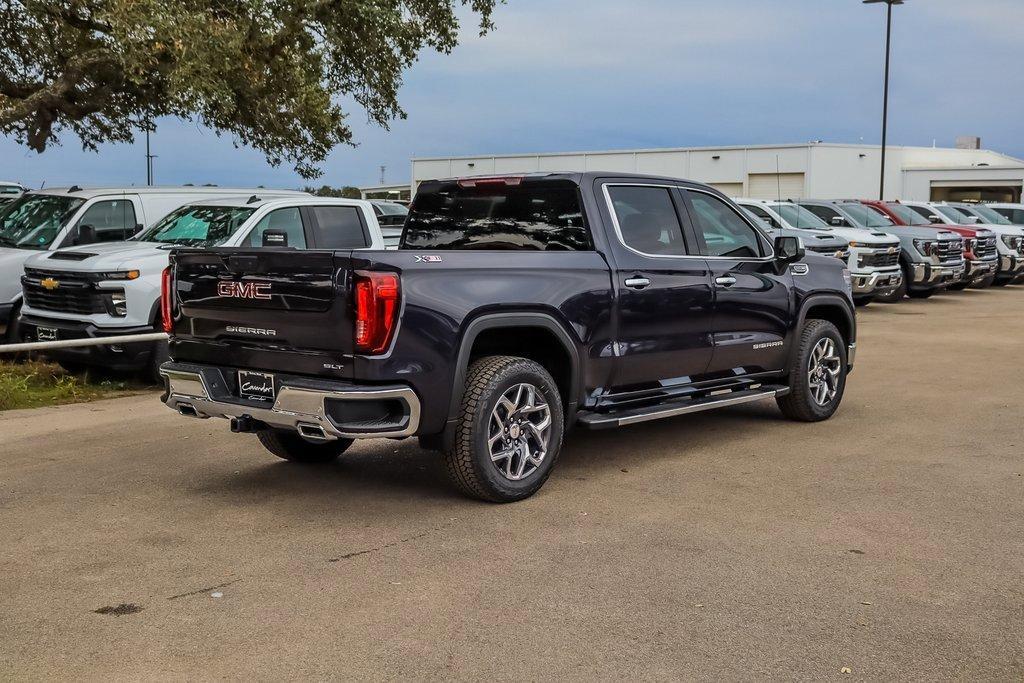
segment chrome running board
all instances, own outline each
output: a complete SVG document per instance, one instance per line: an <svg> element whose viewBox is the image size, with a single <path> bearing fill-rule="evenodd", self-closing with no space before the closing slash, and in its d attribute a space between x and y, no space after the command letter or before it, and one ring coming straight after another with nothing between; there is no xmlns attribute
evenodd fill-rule
<svg viewBox="0 0 1024 683"><path fill-rule="evenodd" d="M729 392L728 394L717 394L681 401L676 400L668 403L607 413L580 413L577 420L580 426L590 429L607 429L709 410L737 405L782 396L790 392L789 386L771 385L752 389Z"/></svg>

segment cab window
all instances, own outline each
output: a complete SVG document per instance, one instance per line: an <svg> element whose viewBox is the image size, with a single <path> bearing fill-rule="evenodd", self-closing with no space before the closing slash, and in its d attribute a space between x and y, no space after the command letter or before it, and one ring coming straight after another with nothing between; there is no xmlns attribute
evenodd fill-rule
<svg viewBox="0 0 1024 683"><path fill-rule="evenodd" d="M263 236L266 231L284 232L287 236L287 246L302 249L307 248L303 225L299 209L295 206L273 210L260 220L250 233L248 240L248 246L260 248L263 244Z"/></svg>
<svg viewBox="0 0 1024 683"><path fill-rule="evenodd" d="M705 244L705 255L709 256L733 258L758 258L763 256L763 243L757 231L731 207L717 197L701 192L687 191L692 209L691 219L698 235L702 236Z"/></svg>

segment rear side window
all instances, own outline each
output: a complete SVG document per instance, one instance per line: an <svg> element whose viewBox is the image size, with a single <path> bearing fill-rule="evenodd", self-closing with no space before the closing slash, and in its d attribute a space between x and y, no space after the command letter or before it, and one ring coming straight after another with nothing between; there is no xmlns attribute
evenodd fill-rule
<svg viewBox="0 0 1024 683"><path fill-rule="evenodd" d="M625 245L642 254L658 256L679 256L687 253L677 212L669 188L649 186L609 186L608 191L616 217L621 238Z"/></svg>
<svg viewBox="0 0 1024 683"><path fill-rule="evenodd" d="M364 232L357 207L339 206L322 206L310 208L316 222L314 229L316 245L320 249L345 249L362 248L368 246L367 238Z"/></svg>
<svg viewBox="0 0 1024 683"><path fill-rule="evenodd" d="M718 198L705 193L688 191L693 213L691 219L698 234L703 236L708 256L739 258L756 258L762 256L762 246L757 231L746 222L735 210Z"/></svg>
<svg viewBox="0 0 1024 683"><path fill-rule="evenodd" d="M575 251L592 250L591 241L585 223L576 185L570 181L554 180L535 182L511 180L494 182L472 181L433 183L419 190L405 223L402 248L416 250L510 250Z"/></svg>
<svg viewBox="0 0 1024 683"><path fill-rule="evenodd" d="M282 232L287 235L287 246L302 249L307 247L299 208L294 207L275 209L260 220L250 233L247 245L260 248L263 244L263 234L268 231Z"/></svg>

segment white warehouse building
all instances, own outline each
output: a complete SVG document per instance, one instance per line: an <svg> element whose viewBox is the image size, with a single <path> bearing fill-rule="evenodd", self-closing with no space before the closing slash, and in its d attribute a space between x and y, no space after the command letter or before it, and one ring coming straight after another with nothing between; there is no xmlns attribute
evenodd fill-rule
<svg viewBox="0 0 1024 683"><path fill-rule="evenodd" d="M800 144L661 149L419 158L412 159L412 191L423 180L460 176L535 172L602 171L654 174L687 179L711 184L729 196L771 199L780 198L877 198L879 186L880 145L817 143ZM950 148L888 146L887 150L885 199L916 200L967 200L1020 201L1024 182L1024 161L991 150Z"/></svg>

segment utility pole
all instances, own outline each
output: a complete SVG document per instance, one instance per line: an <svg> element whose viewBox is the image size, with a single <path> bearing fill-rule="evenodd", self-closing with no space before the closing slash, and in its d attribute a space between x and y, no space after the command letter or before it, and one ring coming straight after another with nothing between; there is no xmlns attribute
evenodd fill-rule
<svg viewBox="0 0 1024 683"><path fill-rule="evenodd" d="M879 201L885 201L885 169L887 145L887 128L889 85L891 44L892 12L893 5L903 5L905 0L863 0L864 4L886 3L887 7L887 19L883 100L882 140L881 145L881 159L880 182Z"/></svg>
<svg viewBox="0 0 1024 683"><path fill-rule="evenodd" d="M385 178L386 166L384 165L379 166L380 172L380 182L379 184L383 186L386 182Z"/></svg>
<svg viewBox="0 0 1024 683"><path fill-rule="evenodd" d="M146 148L146 170L147 186L153 186L153 160L157 157L151 154L150 139L150 131L152 127L151 119L147 119L145 128Z"/></svg>

